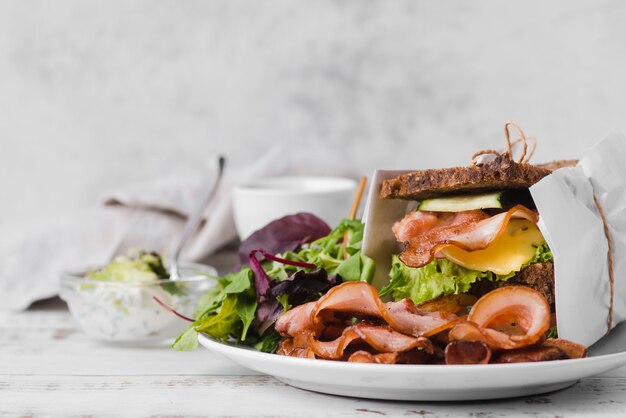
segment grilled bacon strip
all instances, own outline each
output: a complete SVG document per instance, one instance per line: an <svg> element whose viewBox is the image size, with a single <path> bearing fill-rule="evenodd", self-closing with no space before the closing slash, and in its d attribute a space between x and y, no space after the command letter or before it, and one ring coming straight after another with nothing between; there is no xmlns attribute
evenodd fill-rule
<svg viewBox="0 0 626 418"><path fill-rule="evenodd" d="M568 358L565 353L565 352L556 347L541 345L524 347L500 352L494 357L493 362L496 363L512 363L529 362L548 361L564 359Z"/></svg>
<svg viewBox="0 0 626 418"><path fill-rule="evenodd" d="M413 350L407 352L395 353L385 353L373 354L364 350L359 350L350 355L347 361L350 362L369 363L388 364L424 364L432 362L432 356L429 355L421 351Z"/></svg>
<svg viewBox="0 0 626 418"><path fill-rule="evenodd" d="M557 338L551 338L546 340L541 344L544 346L555 347L559 349L565 353L566 357L571 359L576 358L583 358L587 356L587 348L582 345L568 340Z"/></svg>
<svg viewBox="0 0 626 418"><path fill-rule="evenodd" d="M382 303L372 285L361 282L348 282L333 288L316 302L310 302L290 310L276 321L276 329L284 337L276 353L288 356L357 362L392 364L401 363L420 364L424 363L479 364L498 362L540 361L567 358L578 358L586 356L586 347L563 339L544 339L551 320L550 309L544 297L535 290L520 286L498 288L477 300L467 316L458 316L450 311L460 312L460 300L446 301L427 307L440 306L445 311L426 311L407 299L397 302ZM353 323L352 318L359 318L361 322Z"/></svg>
<svg viewBox="0 0 626 418"><path fill-rule="evenodd" d="M396 364L398 361L398 353L387 353L373 354L364 350L360 350L355 352L348 358L348 362L368 363L389 364Z"/></svg>
<svg viewBox="0 0 626 418"><path fill-rule="evenodd" d="M446 364L488 364L491 358L491 351L489 347L482 342L474 341L454 341L446 345L445 352L445 360Z"/></svg>
<svg viewBox="0 0 626 418"><path fill-rule="evenodd" d="M278 319L275 325L276 330L283 336L294 336L305 330L313 330L317 335L324 327L324 323L336 321L337 314L347 314L361 318L371 318L383 320L395 331L416 337L433 335L433 331L439 332L445 330L458 317L454 314L443 312L429 312L418 309L413 302L408 299L397 302L382 303L375 288L365 282L346 282L329 290L325 295L316 302L311 302L292 309Z"/></svg>
<svg viewBox="0 0 626 418"><path fill-rule="evenodd" d="M468 251L480 250L497 240L504 230L510 219L526 219L535 223L538 219L538 214L522 205L517 205L509 210L490 217L484 211L476 210L453 213L442 213L415 211L408 214L401 220L395 223L392 229L398 241L405 244L405 248L399 256L403 263L411 267L421 267L431 262L438 252L449 246L455 246Z"/></svg>
<svg viewBox="0 0 626 418"><path fill-rule="evenodd" d="M535 344L541 340L550 326L550 308L544 297L538 292L530 288L521 286L510 286L495 289L478 300L471 309L466 322L455 325L449 333L450 340L467 341L480 341L486 344L492 349L514 349Z"/></svg>
<svg viewBox="0 0 626 418"><path fill-rule="evenodd" d="M311 317L314 326L330 318L334 318L335 313L349 313L353 316L375 318L383 320L394 330L409 335L417 337L421 336L448 323L457 317L453 314L445 314L428 312L419 310L411 300L405 299L399 302L383 303L378 296L376 289L371 285L361 282L347 282L333 288L317 302Z"/></svg>
<svg viewBox="0 0 626 418"><path fill-rule="evenodd" d="M414 337L393 331L389 326L373 325L363 321L352 326L346 328L340 337L332 341L325 342L317 340L310 333L309 338L309 346L317 357L325 359L341 359L349 345L356 343L363 343L367 345L377 352L382 353L396 353L408 351L412 349L417 349L424 350L427 354L432 354L434 350L432 343L429 339L422 337Z"/></svg>
<svg viewBox="0 0 626 418"><path fill-rule="evenodd" d="M316 305L316 302L310 302L294 307L289 310L280 317L279 317L275 323L275 328L282 336L294 336L305 331L314 329L313 322L311 321L311 317ZM317 330L321 329L318 325Z"/></svg>

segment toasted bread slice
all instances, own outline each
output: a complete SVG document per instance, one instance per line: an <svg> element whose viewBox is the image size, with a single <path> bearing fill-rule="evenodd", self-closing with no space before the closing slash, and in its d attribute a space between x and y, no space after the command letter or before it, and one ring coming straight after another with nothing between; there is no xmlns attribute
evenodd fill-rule
<svg viewBox="0 0 626 418"><path fill-rule="evenodd" d="M520 285L529 287L535 289L544 296L550 305L553 305L555 301L554 290L554 266L552 262L534 263L523 269L513 277L506 281L494 281L482 280L472 285L470 292L472 295L479 297L498 287L513 285Z"/></svg>
<svg viewBox="0 0 626 418"><path fill-rule="evenodd" d="M421 200L456 194L467 194L498 190L519 189L524 189L528 188L549 174L555 169L567 166L575 165L576 161L558 161L541 166L514 162L508 153L503 153L492 161L479 165L441 169L432 169L407 173L395 178L383 181L380 197L384 199L396 199Z"/></svg>

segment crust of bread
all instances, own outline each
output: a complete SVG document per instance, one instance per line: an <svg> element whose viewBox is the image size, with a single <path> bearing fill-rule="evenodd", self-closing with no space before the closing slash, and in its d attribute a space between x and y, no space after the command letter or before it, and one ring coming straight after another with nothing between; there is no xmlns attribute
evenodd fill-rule
<svg viewBox="0 0 626 418"><path fill-rule="evenodd" d="M421 200L456 194L464 194L479 193L496 190L521 189L527 189L557 168L568 166L575 164L572 160L557 161L542 165L532 165L513 161L508 153L504 153L493 160L483 164L464 167L425 170L407 173L393 179L383 181L380 197L384 199L394 199Z"/></svg>
<svg viewBox="0 0 626 418"><path fill-rule="evenodd" d="M493 281L483 280L472 285L470 293L479 297L498 287L514 285L520 285L532 288L542 294L552 307L555 301L554 290L554 266L552 262L545 263L534 263L520 271L517 275L505 281Z"/></svg>

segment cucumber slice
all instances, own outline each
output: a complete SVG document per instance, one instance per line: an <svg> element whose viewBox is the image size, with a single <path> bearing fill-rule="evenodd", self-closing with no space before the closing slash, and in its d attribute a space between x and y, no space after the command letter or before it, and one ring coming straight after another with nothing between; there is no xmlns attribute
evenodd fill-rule
<svg viewBox="0 0 626 418"><path fill-rule="evenodd" d="M520 203L533 210L535 206L528 190L511 190L482 194L457 196L428 199L423 201L418 204L417 210L425 211L444 212L456 212L480 209L506 209Z"/></svg>

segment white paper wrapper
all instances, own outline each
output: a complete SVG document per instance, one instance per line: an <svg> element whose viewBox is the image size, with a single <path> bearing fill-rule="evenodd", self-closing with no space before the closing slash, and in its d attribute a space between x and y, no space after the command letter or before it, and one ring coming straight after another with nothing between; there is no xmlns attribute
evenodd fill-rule
<svg viewBox="0 0 626 418"><path fill-rule="evenodd" d="M577 167L559 169L529 189L540 213L539 226L555 257L555 290L556 310L559 336L588 346L604 336L608 329L608 319L611 295L608 267L608 244L604 231L604 225L594 201L594 193L605 215L613 243L614 288L613 305L613 327L626 319L626 136L616 131L594 146L585 158L581 159Z"/></svg>
<svg viewBox="0 0 626 418"><path fill-rule="evenodd" d="M605 214L613 242L614 278L613 309L613 327L626 319L626 137L619 132L614 132L591 149L588 155L582 159L576 167L559 169L529 189L540 213L539 227L555 257L555 301L559 336L589 346L605 335L607 331L611 294L608 267L608 245L604 230L604 225L594 201L594 193ZM381 200L379 194L383 180L393 178L410 170L376 170L373 177L364 216L365 228L363 252L376 262L376 273L373 284L379 288L387 284L392 254L398 253L400 249L391 230L393 223L402 218L414 203L401 200Z"/></svg>
<svg viewBox="0 0 626 418"><path fill-rule="evenodd" d="M384 200L379 198L382 182L413 170L376 170L373 174L363 218L365 226L362 252L373 259L376 266L375 274L372 284L379 289L388 283L392 255L399 253L400 247L393 234L391 228L394 222L402 218L410 209L411 204L416 207L415 203L398 199Z"/></svg>

